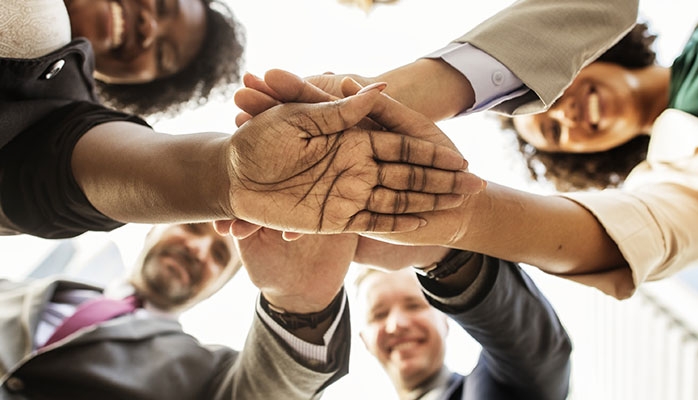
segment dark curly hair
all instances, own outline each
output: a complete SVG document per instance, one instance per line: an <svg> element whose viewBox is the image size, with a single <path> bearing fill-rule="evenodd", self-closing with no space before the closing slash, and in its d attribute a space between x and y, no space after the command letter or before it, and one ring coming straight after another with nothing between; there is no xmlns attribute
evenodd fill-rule
<svg viewBox="0 0 698 400"><path fill-rule="evenodd" d="M104 104L118 110L142 116L156 115L165 116L172 116L183 109L203 104L214 95L228 96L240 80L245 42L244 29L237 21L229 7L220 0L200 0L206 7L206 31L202 46L193 61L182 70L173 75L142 84L108 84L100 81L96 81L97 92Z"/></svg>
<svg viewBox="0 0 698 400"><path fill-rule="evenodd" d="M525 160L532 178L537 181L546 180L554 184L557 190L562 191L598 189L620 186L632 169L646 158L649 136L641 135L617 147L606 151L593 153L557 153L540 151L517 136L519 149ZM655 64L656 54L652 47L657 35L650 34L647 23L638 23L617 43L596 60L617 64L630 69L638 69ZM511 118L502 116L501 121L505 131L516 132Z"/></svg>

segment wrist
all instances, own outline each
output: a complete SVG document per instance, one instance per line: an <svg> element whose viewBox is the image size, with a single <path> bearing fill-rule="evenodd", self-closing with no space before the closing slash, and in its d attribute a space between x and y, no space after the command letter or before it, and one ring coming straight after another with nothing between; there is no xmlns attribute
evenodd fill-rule
<svg viewBox="0 0 698 400"><path fill-rule="evenodd" d="M456 273L467 264L476 253L464 250L456 249L451 249L442 259L429 265L420 267L415 266L415 272L430 279L440 281Z"/></svg>
<svg viewBox="0 0 698 400"><path fill-rule="evenodd" d="M221 148L220 157L224 167L219 170L227 172L227 176L224 182L228 182L228 186L221 185L228 190L220 194L220 203L224 209L226 218L242 218L240 215L240 210L237 204L242 196L244 187L243 183L238 172L241 170L242 159L240 146L234 135L228 138L226 142Z"/></svg>
<svg viewBox="0 0 698 400"><path fill-rule="evenodd" d="M268 301L263 293L260 297L260 304L263 310L278 324L283 328L289 331L293 332L298 330L323 328L323 332L326 330L329 323L335 319L341 309L344 292L342 289L323 309L313 312L303 312L305 313L292 312L282 307L276 306Z"/></svg>
<svg viewBox="0 0 698 400"><path fill-rule="evenodd" d="M438 121L452 117L473 105L475 100L474 92L469 80L462 74L442 59L422 58L404 66L385 73L378 77L378 80L387 82L388 85L384 92L409 107L425 115L433 121Z"/></svg>
<svg viewBox="0 0 698 400"><path fill-rule="evenodd" d="M480 273L482 269L483 255L479 253L475 253L467 251L454 249L441 261L427 269L416 271L424 288L433 293L439 293L445 297L450 297L461 293L473 283Z"/></svg>

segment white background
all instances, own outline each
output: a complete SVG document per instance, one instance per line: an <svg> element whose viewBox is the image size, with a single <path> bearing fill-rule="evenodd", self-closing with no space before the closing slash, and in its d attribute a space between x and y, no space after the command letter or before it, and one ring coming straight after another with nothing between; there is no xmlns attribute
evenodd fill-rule
<svg viewBox="0 0 698 400"><path fill-rule="evenodd" d="M304 76L330 71L337 73L354 73L371 76L407 63L444 45L512 1L496 0L472 2L460 0L403 0L393 5L379 5L370 13L329 0L227 0L246 30L247 36L246 70L261 76L269 68L283 68ZM510 136L498 132L498 121L481 113L439 124L454 140L470 163L472 171L491 181L546 193L550 188L526 184L525 173ZM251 319L256 293L243 271L216 295L182 316L184 328L205 343L218 343L241 349ZM643 0L640 13L660 36L657 42L660 63L668 66L678 53L698 20L698 7L693 0ZM394 399L395 395L382 370L368 355L355 333L350 373L326 391L325 399ZM174 120L154 121L156 130L175 134L205 131L235 132L234 118L238 110L231 101L215 101L197 110L184 113ZM0 254L3 266L0 277L20 279L29 267L39 260L54 246L55 242L26 237L0 238ZM133 262L147 226L131 225L109 233L88 233L78 239L82 256L100 249L108 239L116 242L127 265ZM478 351L478 344L453 325L449 338L447 362L453 369L466 373L473 367ZM558 310L564 323L574 326L574 316L567 306L557 304L557 299L584 288L530 270Z"/></svg>

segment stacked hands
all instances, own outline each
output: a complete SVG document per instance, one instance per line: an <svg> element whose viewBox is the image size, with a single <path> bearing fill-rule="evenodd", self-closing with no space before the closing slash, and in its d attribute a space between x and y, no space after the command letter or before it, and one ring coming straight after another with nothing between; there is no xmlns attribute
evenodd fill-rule
<svg viewBox="0 0 698 400"><path fill-rule="evenodd" d="M291 240L305 233L330 233L357 232L377 234L414 231L428 223L424 214L460 207L467 195L479 193L485 186L485 181L467 171L467 164L448 137L429 119L380 93L385 87L385 83L372 83L364 88L351 78L332 75L321 75L304 80L286 71L270 70L263 79L247 74L243 80L245 86L236 93L235 102L243 111L236 117L236 125L245 127L232 136L238 150L230 155L232 173L241 187L235 189L238 195L232 206L237 219L216 221L214 225L219 233L242 239L256 232L261 225L284 231L284 239ZM262 218L257 220L258 212L245 215L247 203L263 209ZM258 133L270 127L277 129L272 135ZM268 193L259 204L260 192ZM279 113L284 114L279 125Z"/></svg>
<svg viewBox="0 0 698 400"><path fill-rule="evenodd" d="M445 231L441 221L428 225L435 218L450 218L467 196L480 192L485 186L485 181L467 171L467 164L448 137L427 118L381 93L386 84L374 83L362 88L355 80L333 75L322 75L304 80L283 70L270 70L263 79L247 74L243 79L245 86L235 94L235 102L243 111L236 117L236 124L242 128L232 138L246 141L246 145L278 150L283 153L267 155L266 161L283 163L285 172L304 164L305 169L272 178L245 174L239 178L252 195L261 190L269 192L268 210L283 213L293 231L286 231L285 227L254 220L245 221L242 213L235 213L240 219L214 221L214 225L219 234L230 234L235 237L240 256L251 280L262 292L269 302L288 311L305 313L323 310L340 290L351 260L386 269L399 269L411 265L427 265L442 258L449 249L442 247L400 246L348 233L357 232L390 241L401 231L398 241L419 243L419 239L434 238L433 229ZM279 109L289 112L284 122L303 134L291 137L280 129L275 139L286 141L283 146L265 144L261 136L240 135L244 128L256 123L263 129L277 119ZM294 196L295 208L306 208L306 213L293 213L283 209L284 203L272 196ZM297 240L303 233L338 233L346 234L332 235L309 235ZM253 170L256 174L270 169L264 166ZM306 220L294 220L291 214L299 215ZM306 232L297 231L296 226L306 226ZM307 146L314 146L313 152L307 151ZM278 188L286 189L282 195Z"/></svg>

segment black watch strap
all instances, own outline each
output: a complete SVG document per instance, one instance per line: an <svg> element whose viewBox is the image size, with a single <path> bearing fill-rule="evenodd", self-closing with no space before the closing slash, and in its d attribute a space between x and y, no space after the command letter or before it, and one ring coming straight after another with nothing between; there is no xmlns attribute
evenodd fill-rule
<svg viewBox="0 0 698 400"><path fill-rule="evenodd" d="M344 294L343 288L325 309L317 312L304 314L296 313L291 313L284 310L269 303L262 294L260 297L260 304L263 310L276 322L282 327L289 331L305 328L309 328L314 329L320 324L328 319L336 316L339 312Z"/></svg>
<svg viewBox="0 0 698 400"><path fill-rule="evenodd" d="M433 280L440 280L455 273L472 258L475 253L465 250L453 249L441 260L423 268L414 268L417 273Z"/></svg>

